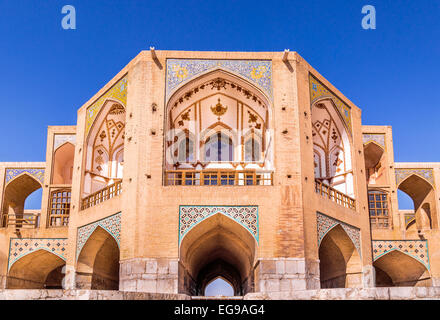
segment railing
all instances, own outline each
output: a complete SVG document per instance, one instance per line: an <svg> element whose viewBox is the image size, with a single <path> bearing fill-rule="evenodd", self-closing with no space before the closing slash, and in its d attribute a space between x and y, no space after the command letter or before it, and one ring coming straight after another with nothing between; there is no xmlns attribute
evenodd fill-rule
<svg viewBox="0 0 440 320"><path fill-rule="evenodd" d="M356 206L355 203L355 199L354 199L335 189L323 183L319 180L315 178L315 191L319 194L347 208L355 210Z"/></svg>
<svg viewBox="0 0 440 320"><path fill-rule="evenodd" d="M92 207L110 199L117 196L122 193L122 181L118 181L113 184L106 187L88 196L82 200L81 209L82 210Z"/></svg>
<svg viewBox="0 0 440 320"><path fill-rule="evenodd" d="M28 213L25 213L16 215L10 214L4 215L4 223L3 225L7 227L14 227L17 229L29 229L38 227L40 214Z"/></svg>
<svg viewBox="0 0 440 320"><path fill-rule="evenodd" d="M203 171L191 170L169 170L165 171L165 185L178 186L240 186L273 185L273 172L269 171L245 170L208 169Z"/></svg>

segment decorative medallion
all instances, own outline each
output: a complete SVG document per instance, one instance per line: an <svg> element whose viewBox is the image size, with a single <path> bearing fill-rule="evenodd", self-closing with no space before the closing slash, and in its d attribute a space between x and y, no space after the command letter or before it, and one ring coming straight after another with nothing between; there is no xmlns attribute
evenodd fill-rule
<svg viewBox="0 0 440 320"><path fill-rule="evenodd" d="M227 106L223 106L221 103L220 98L218 98L218 102L215 107L212 107L211 105L211 110L213 114L219 117L225 114L228 108Z"/></svg>
<svg viewBox="0 0 440 320"><path fill-rule="evenodd" d="M317 220L318 242L318 247L319 247L323 239L328 232L338 225L340 225L344 230L353 243L360 256L361 254L360 229L328 216L321 213L317 213Z"/></svg>
<svg viewBox="0 0 440 320"><path fill-rule="evenodd" d="M385 149L385 134L363 134L363 144L365 145L371 142L374 142L380 146L384 149Z"/></svg>
<svg viewBox="0 0 440 320"><path fill-rule="evenodd" d="M428 244L427 240L372 240L373 261L376 261L381 257L395 250L399 251L412 257L420 262L430 271L430 265L428 251Z"/></svg>
<svg viewBox="0 0 440 320"><path fill-rule="evenodd" d="M429 182L432 186L434 186L434 182L433 169L422 169L402 168L395 168L396 183L398 187L403 180L414 174L424 179Z"/></svg>
<svg viewBox="0 0 440 320"><path fill-rule="evenodd" d="M213 60L191 59L167 59L167 78L166 97L167 101L169 98L180 85L193 79L199 75L206 72L217 69L223 69L231 72L245 78L247 80L256 85L272 100L272 62L269 60Z"/></svg>
<svg viewBox="0 0 440 320"><path fill-rule="evenodd" d="M11 238L10 243L8 265L8 271L15 262L27 255L39 250L45 250L56 255L62 259L66 260L65 254L67 249L68 242L66 238L40 238L36 239L24 238Z"/></svg>
<svg viewBox="0 0 440 320"><path fill-rule="evenodd" d="M191 229L204 220L216 214L222 214L229 218L230 218L237 222L249 231L258 243L259 239L258 206L179 206L179 245L184 237Z"/></svg>
<svg viewBox="0 0 440 320"><path fill-rule="evenodd" d="M125 77L120 80L90 106L87 108L86 115L86 136L87 136L93 124L95 119L99 113L104 103L108 98L120 101L124 105L126 105L127 93L127 78Z"/></svg>
<svg viewBox="0 0 440 320"><path fill-rule="evenodd" d="M311 74L309 74L310 93L311 101L311 106L318 100L324 98L330 98L335 105L346 125L350 133L352 132L351 115L351 108L334 94L334 93L318 80Z"/></svg>
<svg viewBox="0 0 440 320"><path fill-rule="evenodd" d="M108 217L87 225L78 228L77 235L77 246L76 259L78 259L80 253L89 238L93 233L97 227L100 227L107 231L116 241L119 247L120 243L121 223L121 212L116 214Z"/></svg>
<svg viewBox="0 0 440 320"><path fill-rule="evenodd" d="M44 183L44 179L45 169L40 168L37 168L33 169L6 169L6 184L13 180L20 175L24 173L26 173L30 175L36 179L42 184Z"/></svg>

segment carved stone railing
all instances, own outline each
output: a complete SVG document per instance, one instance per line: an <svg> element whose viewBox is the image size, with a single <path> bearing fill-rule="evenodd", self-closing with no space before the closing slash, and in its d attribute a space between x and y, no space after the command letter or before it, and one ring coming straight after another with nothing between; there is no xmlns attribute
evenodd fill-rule
<svg viewBox="0 0 440 320"><path fill-rule="evenodd" d="M322 196L331 200L337 203L338 204L350 209L355 210L356 208L356 204L355 199L354 199L335 189L323 183L319 180L315 178L315 191Z"/></svg>
<svg viewBox="0 0 440 320"><path fill-rule="evenodd" d="M273 171L253 170L239 170L217 169L207 169L205 170L169 170L165 171L165 185L170 186L258 186L268 186L273 185Z"/></svg>
<svg viewBox="0 0 440 320"><path fill-rule="evenodd" d="M40 214L38 213L25 213L21 214L7 214L3 216L4 218L3 225L6 227L13 227L17 229L30 229L37 228L39 224L39 220Z"/></svg>
<svg viewBox="0 0 440 320"><path fill-rule="evenodd" d="M122 192L122 181L117 181L117 182L102 189L82 199L81 207L81 211L86 209L97 205L121 194Z"/></svg>

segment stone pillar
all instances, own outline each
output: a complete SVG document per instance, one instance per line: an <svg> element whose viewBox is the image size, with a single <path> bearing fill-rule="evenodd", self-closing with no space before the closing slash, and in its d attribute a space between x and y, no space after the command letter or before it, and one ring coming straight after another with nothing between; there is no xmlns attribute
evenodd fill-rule
<svg viewBox="0 0 440 320"><path fill-rule="evenodd" d="M363 287L366 288L370 288L375 287L376 283L376 275L375 268L371 265L367 265L363 267Z"/></svg>
<svg viewBox="0 0 440 320"><path fill-rule="evenodd" d="M312 260L308 259L310 260L306 260L306 280L307 290L313 290L320 289L320 261L318 260Z"/></svg>
<svg viewBox="0 0 440 320"><path fill-rule="evenodd" d="M62 282L62 286L64 290L72 290L76 289L76 272L74 266L68 265L66 265L65 268L65 276Z"/></svg>
<svg viewBox="0 0 440 320"><path fill-rule="evenodd" d="M174 259L158 258L160 259L150 258L135 258L133 259L128 259L120 262L120 291L159 293L178 293L178 260Z"/></svg>
<svg viewBox="0 0 440 320"><path fill-rule="evenodd" d="M301 258L276 258L272 259L260 259L255 269L255 291L264 293L275 292L286 292L298 290L306 290L308 281L307 279L306 264L305 259Z"/></svg>

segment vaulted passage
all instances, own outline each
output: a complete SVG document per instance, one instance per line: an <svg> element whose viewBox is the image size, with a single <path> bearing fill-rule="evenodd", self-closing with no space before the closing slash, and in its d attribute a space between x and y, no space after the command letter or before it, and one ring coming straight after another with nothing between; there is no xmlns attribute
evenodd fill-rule
<svg viewBox="0 0 440 320"><path fill-rule="evenodd" d="M384 255L374 262L373 266L376 268L376 286L379 287L406 286L431 286L432 283L429 272L423 264L408 255L396 250Z"/></svg>
<svg viewBox="0 0 440 320"><path fill-rule="evenodd" d="M14 263L8 273L7 282L7 289L62 289L62 280L64 276L63 272L63 268L65 265L65 261L56 255L45 250L38 250L21 258Z"/></svg>
<svg viewBox="0 0 440 320"><path fill-rule="evenodd" d="M242 295L253 291L254 285L254 276L253 276L256 242L251 234L243 227L231 219L221 214L217 214L200 223L189 232L181 242L180 251L179 278L179 292L188 294L193 296L205 294L205 289L210 283L218 278L221 278L231 285L234 291L234 295Z"/></svg>
<svg viewBox="0 0 440 320"><path fill-rule="evenodd" d="M97 227L84 246L78 258L77 267L77 287L83 289L110 290L118 290L119 286L119 256L120 254L118 245L114 238L106 231L100 227Z"/></svg>
<svg viewBox="0 0 440 320"><path fill-rule="evenodd" d="M356 249L351 240L341 226L339 224L326 234L319 247L320 271L320 276L321 288L337 288L362 287L362 267L359 254Z"/></svg>

